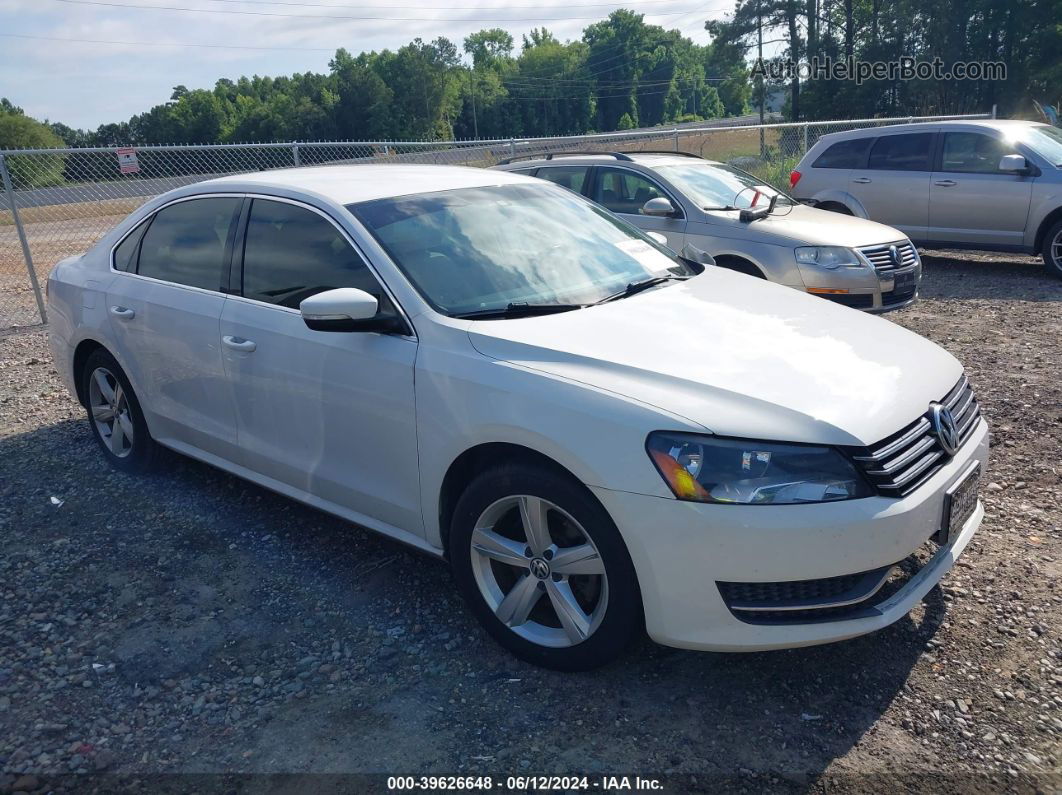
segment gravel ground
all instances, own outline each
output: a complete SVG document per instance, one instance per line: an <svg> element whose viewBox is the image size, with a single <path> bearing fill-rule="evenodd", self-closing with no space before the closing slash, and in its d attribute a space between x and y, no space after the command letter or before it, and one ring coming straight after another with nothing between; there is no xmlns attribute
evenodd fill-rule
<svg viewBox="0 0 1062 795"><path fill-rule="evenodd" d="M694 653L641 644L620 662L592 674L562 675L519 664L486 638L457 599L444 564L200 464L179 458L165 474L142 480L111 472L98 454L79 407L62 391L40 332L0 338L0 791L54 788L64 774L103 773L62 785L188 789L186 780L159 774L225 773L196 780L198 789L220 781L230 790L280 791L293 785L281 773L636 773L665 775L670 790L1057 790L1062 784L1062 647L1060 640L1062 397L1062 285L1031 258L927 253L923 299L890 318L940 343L964 361L993 430L993 457L982 486L988 517L958 566L911 616L874 635L826 647L748 655Z"/></svg>

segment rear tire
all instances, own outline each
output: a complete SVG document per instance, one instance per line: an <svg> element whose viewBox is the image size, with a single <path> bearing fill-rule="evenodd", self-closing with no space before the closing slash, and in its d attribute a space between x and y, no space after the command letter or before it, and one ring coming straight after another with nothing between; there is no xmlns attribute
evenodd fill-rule
<svg viewBox="0 0 1062 795"><path fill-rule="evenodd" d="M129 473L144 473L155 469L159 463L161 448L150 436L140 404L127 377L115 358L102 347L89 355L80 375L82 390L89 422L96 440L109 463L117 469Z"/></svg>
<svg viewBox="0 0 1062 795"><path fill-rule="evenodd" d="M492 637L519 658L542 667L565 671L580 671L596 668L616 658L645 627L635 571L624 542L607 512L580 484L547 468L515 463L487 470L476 477L457 501L447 546L457 586L470 608Z"/></svg>
<svg viewBox="0 0 1062 795"><path fill-rule="evenodd" d="M1058 278L1062 278L1062 219L1054 223L1045 235L1041 255L1049 273Z"/></svg>

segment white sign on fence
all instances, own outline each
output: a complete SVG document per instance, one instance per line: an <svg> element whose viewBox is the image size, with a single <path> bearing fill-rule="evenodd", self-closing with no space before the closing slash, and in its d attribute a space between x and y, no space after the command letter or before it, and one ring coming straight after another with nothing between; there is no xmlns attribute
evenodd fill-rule
<svg viewBox="0 0 1062 795"><path fill-rule="evenodd" d="M136 150L130 147L128 148L120 148L116 150L117 158L121 174L136 173L140 171L137 158Z"/></svg>

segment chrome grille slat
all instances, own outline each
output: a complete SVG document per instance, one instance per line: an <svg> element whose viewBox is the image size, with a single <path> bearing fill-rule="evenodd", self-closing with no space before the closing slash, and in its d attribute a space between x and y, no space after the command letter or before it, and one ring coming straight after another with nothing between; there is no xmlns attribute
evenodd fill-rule
<svg viewBox="0 0 1062 795"><path fill-rule="evenodd" d="M912 244L906 241L897 241L897 242L859 248L860 253L879 271L889 271L901 269L916 265L918 261L916 250ZM901 259L899 266L894 265L889 254L889 250L894 244L897 248Z"/></svg>
<svg viewBox="0 0 1062 795"><path fill-rule="evenodd" d="M950 459L933 433L928 412L908 425L875 445L850 450L853 459L870 482L885 496L904 496L922 485ZM965 374L939 402L948 408L954 416L960 439L960 446L964 445L977 427L981 411Z"/></svg>

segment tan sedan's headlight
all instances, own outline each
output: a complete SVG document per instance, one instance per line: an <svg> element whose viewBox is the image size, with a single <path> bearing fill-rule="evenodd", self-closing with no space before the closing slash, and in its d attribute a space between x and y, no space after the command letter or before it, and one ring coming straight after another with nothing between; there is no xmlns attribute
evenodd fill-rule
<svg viewBox="0 0 1062 795"><path fill-rule="evenodd" d="M836 449L824 446L718 438L705 435L654 431L647 440L647 450L658 470L677 498L692 501L737 504L789 504L837 501L871 496L874 492L848 459Z"/></svg>
<svg viewBox="0 0 1062 795"><path fill-rule="evenodd" d="M795 256L798 263L802 265L811 265L831 270L843 267L862 267L863 265L856 253L851 249L838 246L813 246L809 247L796 247Z"/></svg>

